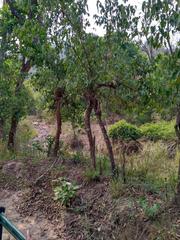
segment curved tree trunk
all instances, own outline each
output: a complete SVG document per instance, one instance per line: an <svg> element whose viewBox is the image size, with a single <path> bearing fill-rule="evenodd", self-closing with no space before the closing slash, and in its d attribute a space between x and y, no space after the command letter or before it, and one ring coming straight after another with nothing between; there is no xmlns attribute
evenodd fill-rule
<svg viewBox="0 0 180 240"><path fill-rule="evenodd" d="M107 133L107 131L103 122L102 119L101 114L102 116L100 105L97 99L95 99L94 108L95 114L97 118L99 125L101 129L108 152L111 164L111 168L113 176L115 173L115 169L116 169L114 157L112 146L111 142Z"/></svg>
<svg viewBox="0 0 180 240"><path fill-rule="evenodd" d="M61 111L61 105L63 94L63 89L59 88L57 89L56 89L55 93L56 109L56 120L57 128L55 137L54 142L53 156L56 157L57 157L60 145L60 138L62 126Z"/></svg>
<svg viewBox="0 0 180 240"><path fill-rule="evenodd" d="M88 138L89 143L90 155L94 169L96 169L96 161L95 144L95 136L93 136L91 128L91 121L90 119L93 108L93 105L91 101L89 101L89 103L85 112L84 120L86 133Z"/></svg>

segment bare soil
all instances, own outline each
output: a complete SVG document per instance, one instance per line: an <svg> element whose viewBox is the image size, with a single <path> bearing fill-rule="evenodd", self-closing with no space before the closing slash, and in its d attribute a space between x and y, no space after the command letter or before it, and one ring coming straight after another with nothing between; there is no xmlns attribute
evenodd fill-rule
<svg viewBox="0 0 180 240"><path fill-rule="evenodd" d="M159 239L154 237L161 235L163 240L179 239L180 229L179 213L177 209L172 208L168 208L159 215L157 219L153 220L148 219L143 213L134 200L143 193L127 188L126 192L116 199L112 199L110 188L110 178L101 177L98 182L87 182L84 178L84 165L80 164L75 164L68 160L64 162L62 168L61 163L57 163L55 167L38 182L34 185L34 180L41 174L42 168L46 168L50 165L51 160L44 160L35 165L29 164L24 172L29 174L23 176L24 184L18 186L18 182L14 182L15 186L13 192L13 183L6 183L6 187L1 186L0 197L0 205L5 206L7 216L25 235L28 228L32 236L32 240L52 240L56 239L69 240L87 240L91 239L100 240L111 239L134 240ZM53 200L53 187L52 180L56 179L60 176L66 177L70 182L75 182L81 186L77 193L76 197L72 202L71 207L62 207L61 204ZM3 240L12 239L5 233ZM171 222L177 230L172 232ZM148 195L149 199L153 202L153 196Z"/></svg>

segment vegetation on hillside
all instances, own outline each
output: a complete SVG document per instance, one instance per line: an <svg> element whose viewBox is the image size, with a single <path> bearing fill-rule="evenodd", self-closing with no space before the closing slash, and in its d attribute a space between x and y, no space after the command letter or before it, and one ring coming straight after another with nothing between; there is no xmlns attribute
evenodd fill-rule
<svg viewBox="0 0 180 240"><path fill-rule="evenodd" d="M29 196L30 200L34 192L39 191L40 203L44 197L50 209L64 209L69 219L79 213L75 232L70 232L70 239L107 239L119 239L118 225L120 226L122 239L150 239L177 239L178 233L177 229L169 229L161 222L165 209L180 207L180 164L179 155L180 133L180 55L178 33L180 29L179 12L179 4L177 0L144 0L141 6L141 10L127 0L97 1L97 12L93 17L94 25L89 19L88 0L23 0L6 0L0 10L0 165L2 172L0 183L10 187L15 183L19 187L30 187ZM129 202L128 210L132 215L125 214L123 222L114 212L124 212L115 205L122 197ZM22 174L15 176L6 170L6 166L9 162L15 164L19 160L23 166ZM104 36L89 32L91 27L104 29ZM147 221L152 227L146 226L139 237L140 225ZM153 233L154 221L158 220L161 227ZM94 201L99 209L99 220L93 208ZM39 204L36 195L30 204ZM121 227L132 227L131 234ZM136 230L131 226L136 222L138 226ZM102 231L103 220L107 228ZM166 228L165 234L161 233L163 228ZM82 238L77 235L82 231ZM102 187L103 192L98 188Z"/></svg>

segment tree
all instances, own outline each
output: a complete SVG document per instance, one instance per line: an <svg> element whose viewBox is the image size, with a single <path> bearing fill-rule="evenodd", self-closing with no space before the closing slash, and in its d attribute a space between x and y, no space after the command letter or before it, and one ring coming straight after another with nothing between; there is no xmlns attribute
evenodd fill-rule
<svg viewBox="0 0 180 240"><path fill-rule="evenodd" d="M149 35L148 39L150 44L154 47L157 48L163 44L169 48L169 54L161 54L156 57L153 68L153 72L148 76L147 81L151 87L150 93L149 104L157 109L161 112L168 107L172 109L176 110L177 119L178 119L180 98L179 89L179 51L178 47L173 49L171 42L171 38L173 34L176 34L179 29L178 10L178 1L169 1L165 0L163 1L149 1L143 3L142 8L144 14L144 18L150 23L146 31ZM178 180L177 193L176 198L179 205L180 202L180 180ZM179 175L180 173L180 165L179 163L178 179L180 179ZM175 127L178 138L177 123Z"/></svg>
<svg viewBox="0 0 180 240"><path fill-rule="evenodd" d="M67 35L68 43L72 47L68 53L68 56L71 61L67 70L69 75L68 78L70 82L67 84L70 89L74 88L80 95L84 97L87 107L85 113L85 120L84 118L86 132L88 137L91 157L94 168L96 168L95 145L95 139L92 133L90 119L93 109L102 132L108 151L111 164L112 172L115 172L115 161L111 143L104 124L102 117L101 102L103 98L103 92L117 88L122 85L127 85L119 79L120 65L117 63L121 61L119 45L128 41L137 34L137 22L138 18L134 17L135 9L129 5L128 6L121 4L120 6L117 1L106 1L104 6L98 0L98 4L101 12L101 16L95 16L97 24L101 24L107 31L105 37L101 38L85 32L86 27L90 24L84 16L84 22L78 20L77 22L78 16L74 16L76 12L80 15L86 15L86 2L82 3L78 2L79 5L73 5L72 9L68 7L64 4L64 15L71 28L71 34ZM75 8L79 9L79 6L82 6L80 11L74 11Z"/></svg>
<svg viewBox="0 0 180 240"><path fill-rule="evenodd" d="M158 48L159 47L163 44L163 45L168 47L169 51L172 55L174 50L172 45L172 41L171 41L174 34L176 34L179 29L179 17L178 10L179 6L178 1L174 0L173 1L165 0L159 0L151 1L153 0L143 1L142 8L143 13L142 22L142 36L146 36L145 37L147 41L150 45L152 47ZM150 59L152 56L152 50L150 53Z"/></svg>
<svg viewBox="0 0 180 240"><path fill-rule="evenodd" d="M37 56L42 55L43 44L46 37L46 29L42 23L40 17L40 11L37 10L37 1L28 2L30 1L14 1L8 0L1 11L1 46L3 50L1 57L2 62L5 58L12 59L10 58L16 59L17 62L22 62L19 66L18 78L16 78L16 86L14 90L14 95L17 99L21 96L24 88L24 82L29 71L32 65L39 60ZM15 145L15 137L18 123L22 115L21 113L21 109L18 104L13 110L11 118L11 124L9 134L8 144L8 148L13 150Z"/></svg>

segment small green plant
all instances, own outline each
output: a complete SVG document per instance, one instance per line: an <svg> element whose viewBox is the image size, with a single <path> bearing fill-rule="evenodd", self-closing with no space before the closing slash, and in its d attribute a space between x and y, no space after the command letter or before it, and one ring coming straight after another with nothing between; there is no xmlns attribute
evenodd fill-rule
<svg viewBox="0 0 180 240"><path fill-rule="evenodd" d="M48 158L50 156L52 147L54 142L54 137L50 135L47 136L45 142L46 140L46 149L48 150L46 150Z"/></svg>
<svg viewBox="0 0 180 240"><path fill-rule="evenodd" d="M96 162L97 160L97 166L99 170L99 173L102 175L108 176L111 175L111 168L109 160L107 157L102 155L103 156L98 156Z"/></svg>
<svg viewBox="0 0 180 240"><path fill-rule="evenodd" d="M89 169L86 170L84 176L85 174L85 180L86 178L87 182L95 181L99 181L100 179L100 174L99 170L97 170L89 168Z"/></svg>
<svg viewBox="0 0 180 240"><path fill-rule="evenodd" d="M141 126L140 128L143 135L144 136L148 139L153 141L160 140L170 140L175 138L174 123L173 121L169 122L163 121L158 121L160 122L152 123L147 123Z"/></svg>
<svg viewBox="0 0 180 240"><path fill-rule="evenodd" d="M73 163L77 164L82 163L85 159L84 155L83 154L81 151L77 151L79 152L74 153L72 157L71 158L73 162Z"/></svg>
<svg viewBox="0 0 180 240"><path fill-rule="evenodd" d="M145 197L141 197L143 198L140 198L138 202L140 207L141 207L144 213L147 217L151 219L155 219L155 218L159 212L161 205L158 203L153 203L151 206L148 201Z"/></svg>
<svg viewBox="0 0 180 240"><path fill-rule="evenodd" d="M73 198L75 197L76 193L80 186L78 186L68 181L64 178L58 178L58 180L54 181L58 184L57 185L54 189L54 200L59 201L60 201L63 206L68 206L70 205Z"/></svg>
<svg viewBox="0 0 180 240"><path fill-rule="evenodd" d="M109 136L114 140L127 140L125 141L135 140L139 139L142 135L141 130L137 127L136 126L126 122L125 120L121 120L112 125L111 126L109 129Z"/></svg>
<svg viewBox="0 0 180 240"><path fill-rule="evenodd" d="M35 150L41 153L46 154L47 154L48 158L50 156L52 147L54 142L54 137L50 135L48 135L45 139L44 141L37 140L32 142L32 146L33 150Z"/></svg>
<svg viewBox="0 0 180 240"><path fill-rule="evenodd" d="M32 147L33 149L43 153L45 152L45 150L42 145L42 143L38 140L37 140L32 143Z"/></svg>

